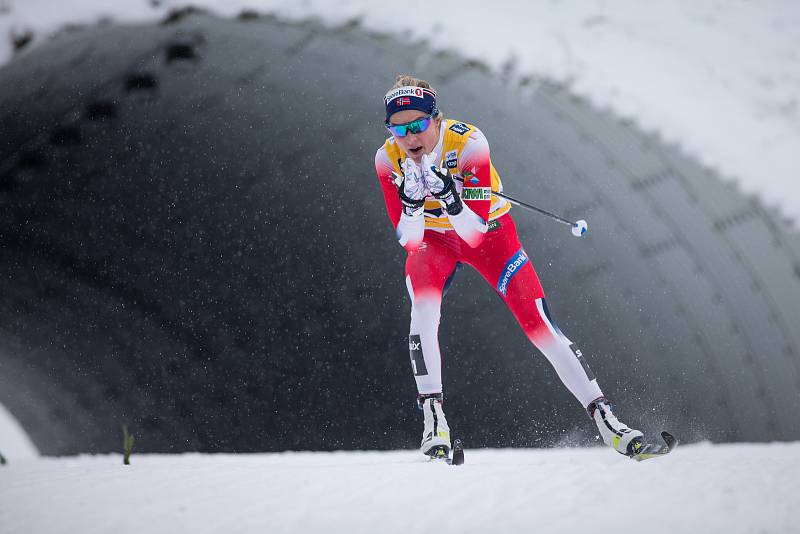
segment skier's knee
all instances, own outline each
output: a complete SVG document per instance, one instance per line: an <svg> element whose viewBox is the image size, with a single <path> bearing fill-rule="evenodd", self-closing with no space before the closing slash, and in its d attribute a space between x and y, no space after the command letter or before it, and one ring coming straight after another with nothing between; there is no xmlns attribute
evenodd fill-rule
<svg viewBox="0 0 800 534"><path fill-rule="evenodd" d="M437 299L432 299L416 298L412 304L411 317L411 326L413 331L417 324L421 325L425 324L429 325L434 324L438 326L441 315L441 300Z"/></svg>

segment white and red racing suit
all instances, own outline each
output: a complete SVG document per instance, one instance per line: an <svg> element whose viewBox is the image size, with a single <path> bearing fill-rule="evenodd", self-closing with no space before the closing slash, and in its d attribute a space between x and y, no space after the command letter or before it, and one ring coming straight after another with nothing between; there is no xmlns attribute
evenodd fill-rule
<svg viewBox="0 0 800 534"><path fill-rule="evenodd" d="M412 306L409 339L411 362L419 395L442 393L441 356L438 339L442 297L460 264L470 265L492 286L511 311L530 340L548 359L565 385L584 407L603 395L582 354L558 328L550 317L543 289L530 259L519 242L515 225L509 213L510 203L494 193L503 191L500 178L491 161L488 142L482 132L472 125L453 120L442 120L439 141L433 152L439 155L452 176L463 203L482 219L488 228L467 237L467 242L450 225L447 213L439 201L430 196L425 201L425 231L421 242L403 242L408 254L405 267L406 283ZM401 219L402 207L392 173L400 173L406 155L390 137L376 153L375 165L390 220L397 230Z"/></svg>

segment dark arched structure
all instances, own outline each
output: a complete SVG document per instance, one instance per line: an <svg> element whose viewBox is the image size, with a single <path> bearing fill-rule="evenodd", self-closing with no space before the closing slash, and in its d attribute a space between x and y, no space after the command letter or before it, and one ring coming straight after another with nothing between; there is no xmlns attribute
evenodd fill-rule
<svg viewBox="0 0 800 534"><path fill-rule="evenodd" d="M800 404L800 333L796 327L800 284L800 244L768 212L674 150L549 85L514 89L496 81L479 66L349 27L337 30L258 19L224 20L196 13L161 25L105 26L64 33L16 58L0 70L0 292L0 401L15 414L44 453L118 450L121 423L135 429L140 450L257 450L414 447L420 429L406 347L408 305L402 278L403 254L387 221L371 161L383 137L380 98L397 71L412 71L436 83L446 114L478 124L487 135L508 193L591 223L590 236L576 241L563 226L515 210L521 238L543 280L556 321L585 351L607 394L616 401L625 420L650 432L668 427L686 440L780 440L800 438L796 417ZM593 433L590 423L493 293L474 273L462 270L446 300L442 327L446 396L451 424L470 446L524 446L586 441Z"/></svg>

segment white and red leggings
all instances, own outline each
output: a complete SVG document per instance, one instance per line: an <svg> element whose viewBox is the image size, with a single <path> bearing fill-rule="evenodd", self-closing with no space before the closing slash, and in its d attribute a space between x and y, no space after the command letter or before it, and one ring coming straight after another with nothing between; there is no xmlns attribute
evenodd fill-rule
<svg viewBox="0 0 800 534"><path fill-rule="evenodd" d="M508 214L493 222L482 243L472 249L453 231L442 232L426 231L423 242L417 250L409 252L406 263L406 282L412 304L409 343L411 362L419 394L442 393L441 357L438 339L442 297L459 263L471 265L493 287L509 308L530 340L550 361L562 381L584 408L603 395L582 354L551 320L540 282L534 268L520 245L514 222Z"/></svg>

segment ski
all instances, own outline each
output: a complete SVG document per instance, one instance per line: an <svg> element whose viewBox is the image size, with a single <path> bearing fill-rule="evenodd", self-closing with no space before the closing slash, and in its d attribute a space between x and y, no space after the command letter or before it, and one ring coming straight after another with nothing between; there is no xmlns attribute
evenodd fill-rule
<svg viewBox="0 0 800 534"><path fill-rule="evenodd" d="M642 461L663 456L669 453L676 448L679 442L674 436L664 430L661 434L664 444L654 444L650 443L645 445L642 451L631 456L631 458L637 461Z"/></svg>
<svg viewBox="0 0 800 534"><path fill-rule="evenodd" d="M455 439L453 443L452 458L447 462L451 465L456 465L456 466L464 464L464 452L462 443L460 439Z"/></svg>

